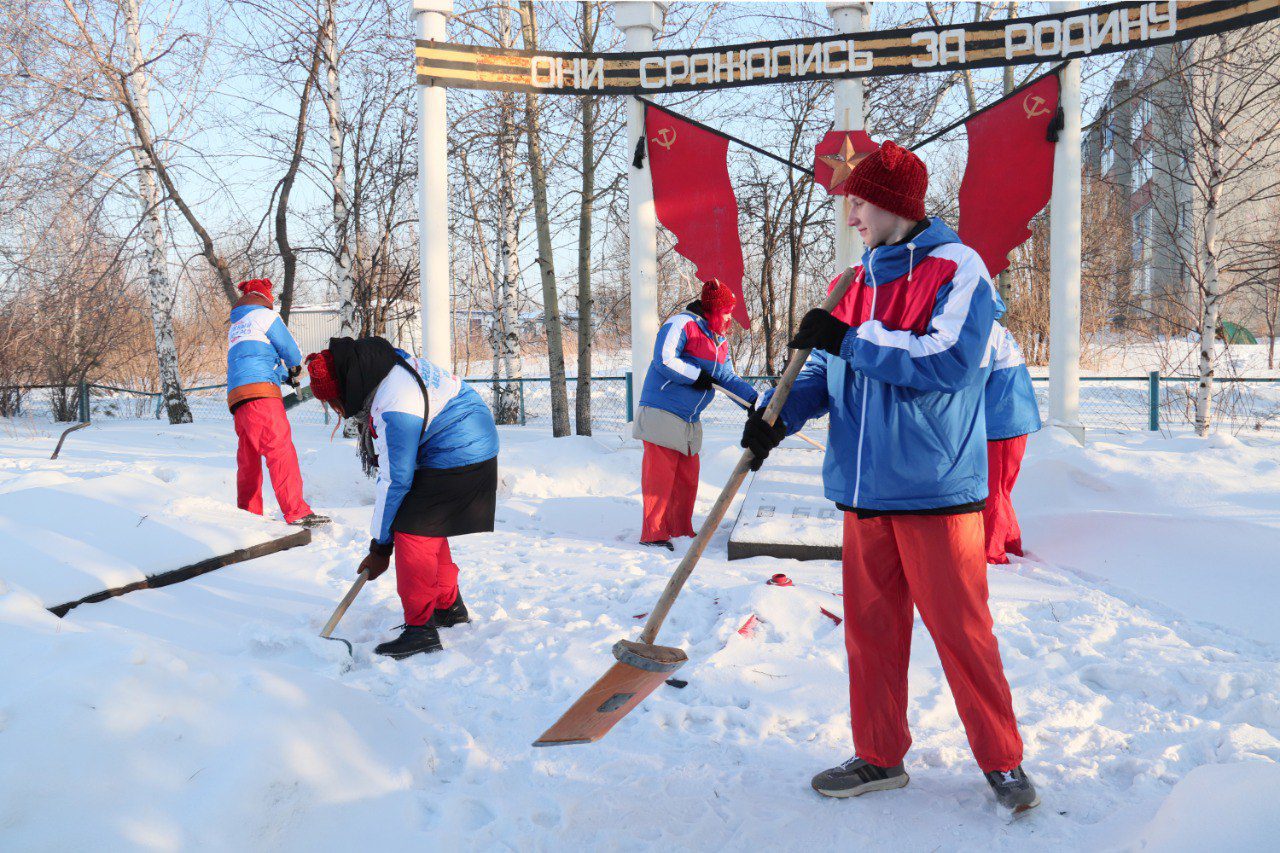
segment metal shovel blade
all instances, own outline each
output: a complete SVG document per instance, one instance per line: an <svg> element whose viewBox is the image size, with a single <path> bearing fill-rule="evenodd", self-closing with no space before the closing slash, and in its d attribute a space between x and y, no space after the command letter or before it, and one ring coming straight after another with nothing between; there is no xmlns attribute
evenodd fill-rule
<svg viewBox="0 0 1280 853"><path fill-rule="evenodd" d="M685 653L677 648L620 640L612 648L617 662L575 702L573 706L534 743L535 747L589 743L597 741L687 661Z"/></svg>

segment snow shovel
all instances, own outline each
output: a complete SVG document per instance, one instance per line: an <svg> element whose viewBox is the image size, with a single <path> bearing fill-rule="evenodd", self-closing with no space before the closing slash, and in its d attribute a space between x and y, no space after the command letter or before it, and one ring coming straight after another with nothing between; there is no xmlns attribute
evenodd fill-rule
<svg viewBox="0 0 1280 853"><path fill-rule="evenodd" d="M342 638L331 637L331 635L349 607L358 595L368 578L367 571L361 571L350 589L339 603L335 610L322 630L319 636L325 639L337 641L345 644L349 652L354 658L353 646L349 641Z"/></svg>
<svg viewBox="0 0 1280 853"><path fill-rule="evenodd" d="M286 411L296 407L302 403L315 398L313 392L309 384L307 385L298 387L293 391L283 397L282 401Z"/></svg>
<svg viewBox="0 0 1280 853"><path fill-rule="evenodd" d="M681 590L728 510L749 471L754 457L750 450L745 450L688 551L674 572L645 625L638 641L619 640L612 649L617 662L570 707L532 746L538 747L596 742L688 660L682 649L655 645L656 636ZM762 417L769 425L775 422L795 380L811 351L798 349L793 354ZM849 268L840 278L822 306L827 311L833 310L848 290L855 272Z"/></svg>

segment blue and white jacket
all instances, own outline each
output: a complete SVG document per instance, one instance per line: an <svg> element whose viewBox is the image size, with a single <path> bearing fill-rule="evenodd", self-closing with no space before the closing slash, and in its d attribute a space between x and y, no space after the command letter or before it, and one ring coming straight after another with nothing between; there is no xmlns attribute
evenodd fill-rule
<svg viewBox="0 0 1280 853"><path fill-rule="evenodd" d="M997 322L992 330L990 351L991 371L985 386L985 412L987 436L988 441L1002 440L1030 434L1040 430L1042 423L1030 375L1021 351L1009 330Z"/></svg>
<svg viewBox="0 0 1280 853"><path fill-rule="evenodd" d="M228 403L233 407L250 399L261 397L281 397L279 385L288 378L288 369L302 365L302 355L297 344L277 312L250 296L241 299L232 309L228 334L227 377Z"/></svg>
<svg viewBox="0 0 1280 853"><path fill-rule="evenodd" d="M498 434L489 408L476 391L429 361L398 351L417 371L427 391L429 406L424 406L422 387L403 366L396 365L381 382L374 394L370 409L375 446L379 461L371 534L381 545L392 542L392 525L400 506L411 487L417 468L444 469L470 465L489 460L499 454ZM427 416L424 430L424 408Z"/></svg>
<svg viewBox="0 0 1280 853"><path fill-rule="evenodd" d="M809 420L830 412L829 441L824 463L825 496L841 505L868 511L906 512L964 506L987 498L986 434L983 402L992 324L1003 309L981 258L938 218L904 243L866 250L851 288L832 314L851 325L838 356L815 350L799 376L780 414L789 434L797 431Z"/></svg>
<svg viewBox="0 0 1280 853"><path fill-rule="evenodd" d="M653 359L645 377L639 405L665 410L690 423L699 421L701 413L713 399L714 389L700 390L693 387L702 370L707 371L716 383L749 403L755 403L758 394L755 388L736 374L729 353L727 338L711 332L696 303L663 323L656 338Z"/></svg>

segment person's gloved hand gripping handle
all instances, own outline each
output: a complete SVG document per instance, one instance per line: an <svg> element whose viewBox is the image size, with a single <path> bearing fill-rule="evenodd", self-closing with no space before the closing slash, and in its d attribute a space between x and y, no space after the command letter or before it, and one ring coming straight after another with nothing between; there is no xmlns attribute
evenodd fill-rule
<svg viewBox="0 0 1280 853"><path fill-rule="evenodd" d="M780 416L772 426L764 422L764 408L753 408L749 410L741 441L741 446L750 450L754 457L750 464L751 471L758 471L771 451L779 445L786 436L786 428Z"/></svg>
<svg viewBox="0 0 1280 853"><path fill-rule="evenodd" d="M851 326L835 318L830 312L820 308L814 308L807 312L802 319L793 338L788 344L789 348L798 350L809 349L820 349L839 357L844 339Z"/></svg>

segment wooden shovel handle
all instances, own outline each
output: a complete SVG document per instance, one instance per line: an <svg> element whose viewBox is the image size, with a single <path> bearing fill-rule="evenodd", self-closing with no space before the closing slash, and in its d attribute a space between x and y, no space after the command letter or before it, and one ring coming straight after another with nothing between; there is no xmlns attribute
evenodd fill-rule
<svg viewBox="0 0 1280 853"><path fill-rule="evenodd" d="M640 636L640 643L652 644L676 599L724 517L750 469L754 457L750 450L745 449L731 476L701 527L690 548L676 569L649 617ZM795 380L808 358L811 350L796 350L792 355L763 414L763 420L770 425L774 424ZM821 307L830 312L837 306L851 285L855 270L851 268L843 273Z"/></svg>
<svg viewBox="0 0 1280 853"><path fill-rule="evenodd" d="M361 571L350 589L342 599L319 635L325 638L329 638L344 615L357 596L368 579L367 571Z"/></svg>

